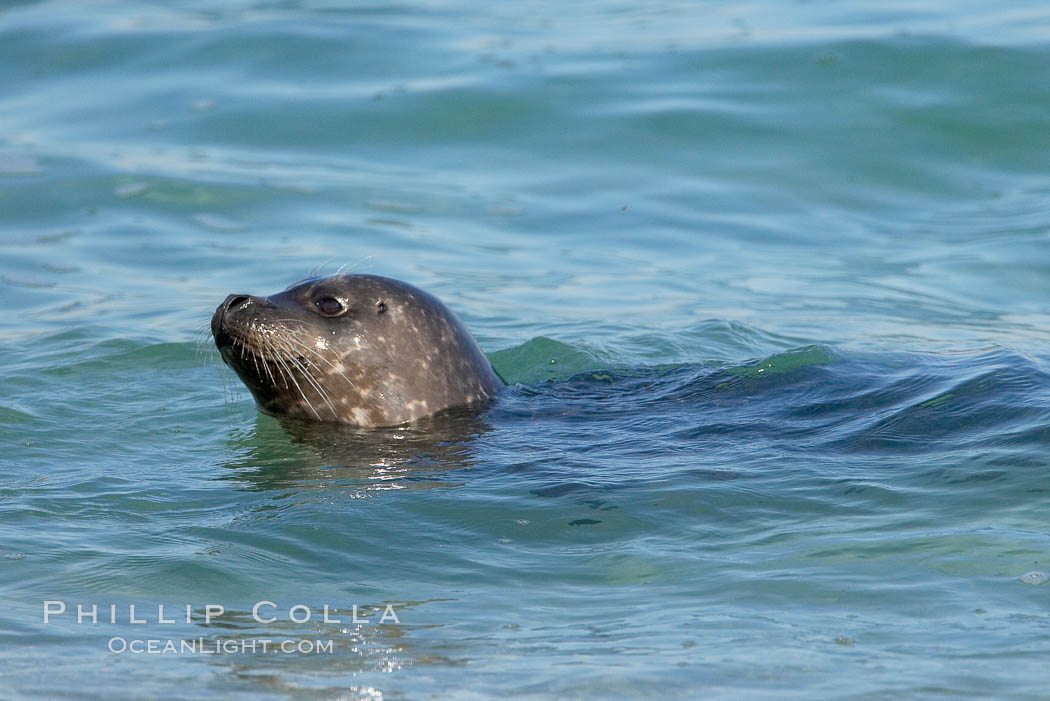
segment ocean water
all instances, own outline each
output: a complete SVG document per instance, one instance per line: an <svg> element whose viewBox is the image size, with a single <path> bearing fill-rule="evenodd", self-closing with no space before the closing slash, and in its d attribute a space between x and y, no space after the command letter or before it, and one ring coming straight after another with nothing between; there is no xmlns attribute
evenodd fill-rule
<svg viewBox="0 0 1050 701"><path fill-rule="evenodd" d="M0 699L751 699L1050 698L1050 5L1022 0L605 2L49 1L0 4L0 558ZM491 408L397 430L284 425L257 413L247 392L211 351L206 322L227 293L266 294L339 267L406 280L439 296L464 320L510 385Z"/></svg>

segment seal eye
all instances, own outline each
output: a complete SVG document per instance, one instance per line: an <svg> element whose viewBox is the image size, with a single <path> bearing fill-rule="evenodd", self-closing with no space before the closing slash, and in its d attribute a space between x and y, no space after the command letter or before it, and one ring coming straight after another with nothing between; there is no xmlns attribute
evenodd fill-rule
<svg viewBox="0 0 1050 701"><path fill-rule="evenodd" d="M387 304L381 300L376 303L377 314L383 314L387 309Z"/></svg>
<svg viewBox="0 0 1050 701"><path fill-rule="evenodd" d="M347 311L347 307L342 301L334 297L328 296L316 300L315 304L322 315L330 317L336 317L342 315Z"/></svg>

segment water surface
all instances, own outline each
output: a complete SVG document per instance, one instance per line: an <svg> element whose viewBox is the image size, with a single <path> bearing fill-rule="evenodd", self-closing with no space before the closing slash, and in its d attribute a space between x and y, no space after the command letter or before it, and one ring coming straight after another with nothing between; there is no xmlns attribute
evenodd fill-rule
<svg viewBox="0 0 1050 701"><path fill-rule="evenodd" d="M1050 677L1050 523L1046 514L1050 436L1050 10L1041 2L583 2L575 3L71 2L7 2L0 10L0 400L0 684L6 698L414 699L419 698L1044 698ZM272 293L314 271L341 267L404 279L441 297L464 319L510 386L491 409L402 430L319 430L259 416L237 379L207 351L207 319L229 292ZM112 639L334 641L328 653L112 654ZM274 601L277 621L260 624L250 613L258 601ZM101 622L76 624L75 604L98 604ZM45 600L63 600L71 610L43 623ZM310 607L310 622L289 620L292 605ZM174 624L158 623L158 604L179 613ZM130 604L150 621L131 624ZM399 622L378 622L389 604ZM209 603L226 611L205 623Z"/></svg>

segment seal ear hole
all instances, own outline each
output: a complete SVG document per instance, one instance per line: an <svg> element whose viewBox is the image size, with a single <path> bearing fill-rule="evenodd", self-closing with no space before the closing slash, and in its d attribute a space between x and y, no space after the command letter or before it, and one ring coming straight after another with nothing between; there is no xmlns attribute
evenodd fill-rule
<svg viewBox="0 0 1050 701"><path fill-rule="evenodd" d="M376 308L377 314L382 314L387 311L387 306L385 302L381 300L376 303Z"/></svg>
<svg viewBox="0 0 1050 701"><path fill-rule="evenodd" d="M316 306L321 314L328 317L335 317L343 315L348 311L348 307L343 301L331 296L326 296L320 298L315 301Z"/></svg>

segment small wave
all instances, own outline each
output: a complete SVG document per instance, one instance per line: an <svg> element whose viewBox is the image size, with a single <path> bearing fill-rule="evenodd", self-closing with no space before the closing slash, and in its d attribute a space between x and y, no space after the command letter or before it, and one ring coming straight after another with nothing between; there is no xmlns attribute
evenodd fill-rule
<svg viewBox="0 0 1050 701"><path fill-rule="evenodd" d="M816 448L840 452L875 453L919 452L935 447L975 448L1047 441L1050 436L1050 376L1037 360L1005 351L945 354L882 354L852 356L824 346L807 346L741 365L721 367L694 363L636 369L593 369L551 383L514 388L495 410L496 414L571 419L576 423L589 422L591 431L618 421L625 431L649 429L665 434L669 439L694 445L714 442L751 441L756 450L773 448L782 453L801 453Z"/></svg>

